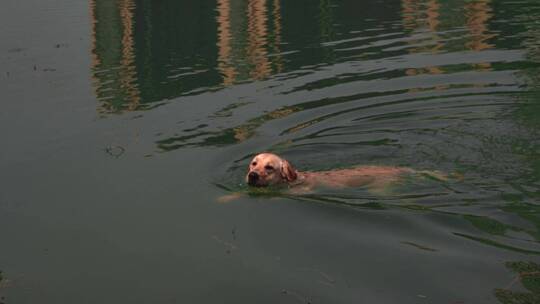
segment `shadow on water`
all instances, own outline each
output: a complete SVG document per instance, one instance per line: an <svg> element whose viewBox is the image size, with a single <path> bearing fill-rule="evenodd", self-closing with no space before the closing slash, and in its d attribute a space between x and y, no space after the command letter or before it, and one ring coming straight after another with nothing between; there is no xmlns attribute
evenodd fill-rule
<svg viewBox="0 0 540 304"><path fill-rule="evenodd" d="M350 189L305 196L291 196L275 191L249 192L251 196L276 197L384 211L389 209L449 216L469 225L467 233L450 231L452 236L507 252L535 257L540 253L540 102L540 25L540 7L535 1L459 0L386 0L376 6L367 1L332 1L228 0L206 1L92 0L93 32L92 70L99 111L105 117L134 111L149 119L161 119L155 142L157 152L170 153L183 149L220 148L226 156L216 186L227 192L246 191L241 182L246 161L255 152L265 150L281 153L301 170L322 170L364 164L383 164L461 173L465 179L446 183L431 181L407 181L388 196L372 196L362 189ZM529 303L518 299L538 299L538 287L526 273L537 264L508 263L531 294L520 294L500 288L494 293L501 303ZM179 121L181 126L170 127L172 121Z"/></svg>

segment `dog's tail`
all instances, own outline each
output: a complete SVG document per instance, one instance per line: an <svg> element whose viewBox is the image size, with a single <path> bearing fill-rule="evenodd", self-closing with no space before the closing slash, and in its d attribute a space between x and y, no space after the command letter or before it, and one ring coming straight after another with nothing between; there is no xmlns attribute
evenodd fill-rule
<svg viewBox="0 0 540 304"><path fill-rule="evenodd" d="M420 171L415 171L416 174L419 174L426 177L437 180L437 181L441 181L445 182L448 181L450 176L448 174L438 171L422 170L418 170Z"/></svg>
<svg viewBox="0 0 540 304"><path fill-rule="evenodd" d="M411 169L410 173L418 174L425 177L439 181L444 182L451 180L449 179L463 180L463 175L462 175L458 173L452 173L448 174L440 171L432 170L415 170Z"/></svg>

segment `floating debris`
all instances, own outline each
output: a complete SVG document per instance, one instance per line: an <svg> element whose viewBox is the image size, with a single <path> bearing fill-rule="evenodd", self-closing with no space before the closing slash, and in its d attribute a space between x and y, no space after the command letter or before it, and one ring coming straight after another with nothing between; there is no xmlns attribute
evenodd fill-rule
<svg viewBox="0 0 540 304"><path fill-rule="evenodd" d="M120 157L125 152L125 148L121 146L113 145L105 147L105 151L106 153L116 158Z"/></svg>

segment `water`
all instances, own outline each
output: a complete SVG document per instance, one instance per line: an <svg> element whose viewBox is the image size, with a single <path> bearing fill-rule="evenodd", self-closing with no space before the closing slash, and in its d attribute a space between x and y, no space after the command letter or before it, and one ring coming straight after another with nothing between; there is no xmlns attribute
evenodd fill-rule
<svg viewBox="0 0 540 304"><path fill-rule="evenodd" d="M279 0L155 1L136 0L36 1L4 1L0 6L0 85L2 93L0 168L0 296L3 303L539 303L540 246L540 4L533 0L475 0L283 1ZM328 189L301 196L253 192L227 204L216 202L221 195L248 191L242 180L249 157L260 151L274 151L302 170L322 170L361 165L393 165L452 173L457 177L446 182L427 179L409 179L377 195L363 189Z"/></svg>

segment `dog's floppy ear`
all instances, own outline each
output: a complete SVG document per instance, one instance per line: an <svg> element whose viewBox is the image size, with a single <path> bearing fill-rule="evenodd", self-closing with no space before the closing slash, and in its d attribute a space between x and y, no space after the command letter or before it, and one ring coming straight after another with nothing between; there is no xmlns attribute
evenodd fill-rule
<svg viewBox="0 0 540 304"><path fill-rule="evenodd" d="M296 170L295 169L288 161L284 160L282 160L281 167L281 174L282 178L287 180L289 182L296 180L297 176Z"/></svg>

